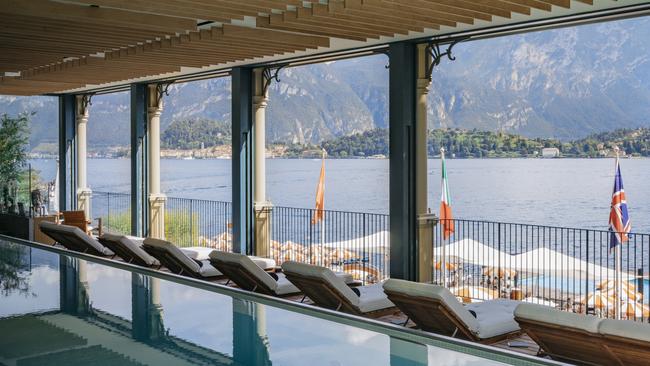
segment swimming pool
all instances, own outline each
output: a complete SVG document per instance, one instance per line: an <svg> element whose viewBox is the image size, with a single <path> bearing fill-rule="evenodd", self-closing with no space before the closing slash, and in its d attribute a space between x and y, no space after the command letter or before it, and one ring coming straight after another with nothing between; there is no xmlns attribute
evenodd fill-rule
<svg viewBox="0 0 650 366"><path fill-rule="evenodd" d="M54 364L77 365L95 364L108 365L362 365L533 365L554 363L447 338L427 335L421 332L329 311L309 306L163 273L112 261L11 239L0 236L0 365L43 365Z"/></svg>

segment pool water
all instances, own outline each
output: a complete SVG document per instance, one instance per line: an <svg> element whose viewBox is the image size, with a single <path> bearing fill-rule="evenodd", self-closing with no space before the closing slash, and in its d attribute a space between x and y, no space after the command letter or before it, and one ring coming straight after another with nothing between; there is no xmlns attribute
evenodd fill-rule
<svg viewBox="0 0 650 366"><path fill-rule="evenodd" d="M229 288L204 284L146 270L131 271L129 265L113 266L107 261L93 260L83 254L75 257L27 245L0 237L0 365L283 365L374 365L460 365L545 364L541 361L441 337L431 337L417 331L407 331L389 324L383 325L352 317L332 316L333 313Z"/></svg>

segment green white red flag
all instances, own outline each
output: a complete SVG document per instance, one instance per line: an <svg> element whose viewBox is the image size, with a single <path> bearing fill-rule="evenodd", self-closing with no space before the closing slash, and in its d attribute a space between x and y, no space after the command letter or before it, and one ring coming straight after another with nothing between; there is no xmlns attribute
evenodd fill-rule
<svg viewBox="0 0 650 366"><path fill-rule="evenodd" d="M445 159L444 153L444 149L441 149L442 175L441 203L440 206L440 222L442 225L443 235L443 239L448 239L454 232L454 225L451 206L451 199L449 190L448 183Z"/></svg>

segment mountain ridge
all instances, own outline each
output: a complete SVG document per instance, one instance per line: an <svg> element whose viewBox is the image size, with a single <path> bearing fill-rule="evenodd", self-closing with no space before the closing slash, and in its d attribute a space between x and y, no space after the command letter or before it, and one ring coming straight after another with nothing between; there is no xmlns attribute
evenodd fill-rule
<svg viewBox="0 0 650 366"><path fill-rule="evenodd" d="M455 61L444 60L433 72L429 94L428 119L430 128L460 128L519 134L532 138L539 137L566 140L584 137L590 134L621 128L650 127L650 44L644 40L650 39L650 19L639 18L620 21L461 43L454 48ZM267 141L289 143L315 143L337 137L350 135L388 126L388 59L384 54L366 57L284 69L280 74L281 83L271 83L267 117ZM165 102L161 120L163 131L176 119L207 119L225 122L230 120L230 78L221 78L197 82L173 85ZM129 93L94 96L90 109L89 142L93 146L126 145L129 141ZM27 98L0 96L0 111L13 114L23 111L36 111L32 126L32 146L56 139L57 100L51 97Z"/></svg>

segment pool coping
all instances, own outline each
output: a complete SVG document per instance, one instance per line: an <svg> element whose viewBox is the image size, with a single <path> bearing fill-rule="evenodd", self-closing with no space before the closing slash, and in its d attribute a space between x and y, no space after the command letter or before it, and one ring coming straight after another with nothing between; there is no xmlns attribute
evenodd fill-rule
<svg viewBox="0 0 650 366"><path fill-rule="evenodd" d="M407 341L445 349L507 364L526 365L567 365L557 361L538 358L508 350L480 344L473 342L404 327L398 325L367 318L266 295L251 292L236 288L148 268L115 260L30 241L0 234L0 239L37 249L89 261L114 268L153 277L231 297L254 302L273 307L370 331Z"/></svg>

